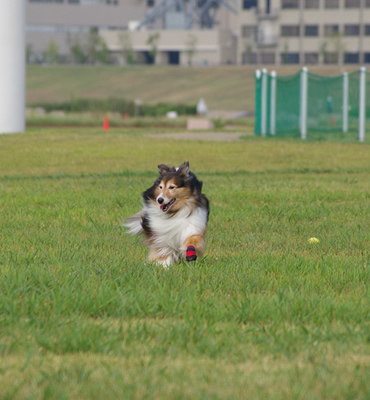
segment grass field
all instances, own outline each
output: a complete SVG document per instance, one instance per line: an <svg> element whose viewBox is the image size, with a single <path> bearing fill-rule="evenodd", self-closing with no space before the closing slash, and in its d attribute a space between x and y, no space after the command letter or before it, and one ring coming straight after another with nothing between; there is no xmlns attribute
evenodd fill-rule
<svg viewBox="0 0 370 400"><path fill-rule="evenodd" d="M30 129L26 134L0 135L0 399L297 399L322 400L369 399L370 395L369 182L369 144L362 144L247 138L241 142L215 142L162 140L145 136L149 128L116 128L104 134L101 129L81 128ZM156 179L156 166L162 162L176 165L188 159L193 170L204 183L204 190L212 203L205 258L194 264L178 264L167 270L145 263L147 251L139 239L125 234L119 222L140 208L140 194ZM319 244L307 243L310 237L320 238Z"/></svg>
<svg viewBox="0 0 370 400"><path fill-rule="evenodd" d="M163 66L103 67L39 66L27 66L27 104L31 105L42 102L68 101L72 98L101 98L112 97L130 100L140 99L148 104L156 104L160 102L177 104L179 103L192 105L197 104L200 98L204 98L210 110L254 111L255 93L255 67L244 67L226 66L211 68L198 67L186 68ZM335 67L313 67L309 70L315 73L332 76L343 74L341 68ZM288 75L299 71L299 66L277 68L278 75Z"/></svg>

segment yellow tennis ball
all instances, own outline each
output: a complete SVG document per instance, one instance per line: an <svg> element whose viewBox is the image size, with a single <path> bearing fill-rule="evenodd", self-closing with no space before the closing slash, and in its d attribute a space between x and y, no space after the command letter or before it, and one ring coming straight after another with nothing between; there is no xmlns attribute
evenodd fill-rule
<svg viewBox="0 0 370 400"><path fill-rule="evenodd" d="M319 243L320 242L318 238L313 237L309 239L308 242L312 244L317 243Z"/></svg>

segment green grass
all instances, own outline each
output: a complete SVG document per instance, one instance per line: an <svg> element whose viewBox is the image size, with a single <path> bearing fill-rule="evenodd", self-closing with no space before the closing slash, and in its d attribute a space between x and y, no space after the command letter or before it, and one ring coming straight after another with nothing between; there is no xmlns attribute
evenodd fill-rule
<svg viewBox="0 0 370 400"><path fill-rule="evenodd" d="M145 137L149 130L127 127L103 133L101 129L89 128L32 129L24 134L0 136L0 399L239 399L368 399L370 395L369 270L369 146L356 143L313 142L252 138L236 143L167 140ZM188 159L193 170L204 183L204 190L212 203L205 258L194 264L178 264L167 270L145 263L147 251L139 238L127 236L120 225L123 218L139 210L141 192L154 182L158 163L178 164ZM309 244L308 239L313 236L321 239L319 244Z"/></svg>
<svg viewBox="0 0 370 400"><path fill-rule="evenodd" d="M95 129L102 127L104 118L106 115L108 118L110 127L133 128L145 128L150 129L157 128L171 128L175 130L181 129L182 130L186 129L187 117L180 116L175 119L169 119L165 117L130 117L126 120L121 114L110 112L106 113L102 112L89 112L85 113L67 113L63 115L57 115L48 113L43 115L39 115L31 114L26 117L26 124L28 128L50 127L68 127L72 128L79 127L87 127ZM253 120L250 118L243 118L237 122L245 127L249 126L249 132L253 132ZM221 121L224 125L227 120Z"/></svg>
<svg viewBox="0 0 370 400"><path fill-rule="evenodd" d="M29 105L45 102L67 101L73 98L123 98L127 100L141 99L144 103L155 104L162 102L169 103L195 105L201 98L205 98L208 107L215 109L240 111L245 109L254 110L254 72L245 68L230 68L226 67L214 68L205 68L137 67L76 67L56 66L50 67L28 66L27 71L27 104Z"/></svg>
<svg viewBox="0 0 370 400"><path fill-rule="evenodd" d="M185 104L192 105L197 104L200 98L204 98L209 110L255 111L255 67L247 67L223 66L211 68L205 67L199 67L183 68L167 66L143 66L119 67L106 66L98 67L54 66L27 66L27 104L31 105L46 102L59 102L83 98L123 98L127 100L141 99L144 103L153 104L161 103ZM326 75L333 76L342 74L342 70L337 67L310 67L310 72ZM300 67L294 66L286 66L277 68L278 75L289 75L298 71Z"/></svg>

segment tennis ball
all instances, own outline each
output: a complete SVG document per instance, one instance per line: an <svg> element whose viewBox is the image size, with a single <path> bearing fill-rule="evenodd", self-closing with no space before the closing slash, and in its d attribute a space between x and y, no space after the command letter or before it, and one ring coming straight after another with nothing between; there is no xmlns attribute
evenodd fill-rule
<svg viewBox="0 0 370 400"><path fill-rule="evenodd" d="M309 239L308 238L308 242L312 244L317 243L318 243L321 241L317 238L313 237Z"/></svg>

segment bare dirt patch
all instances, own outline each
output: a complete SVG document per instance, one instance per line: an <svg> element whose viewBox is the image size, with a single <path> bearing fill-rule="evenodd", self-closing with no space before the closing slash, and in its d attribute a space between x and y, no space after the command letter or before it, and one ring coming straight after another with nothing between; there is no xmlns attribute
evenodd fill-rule
<svg viewBox="0 0 370 400"><path fill-rule="evenodd" d="M147 137L156 138L178 139L181 140L190 140L211 141L239 141L241 136L247 133L235 132L228 132L230 133L224 132L184 132L182 133L173 133L151 134L147 135Z"/></svg>

